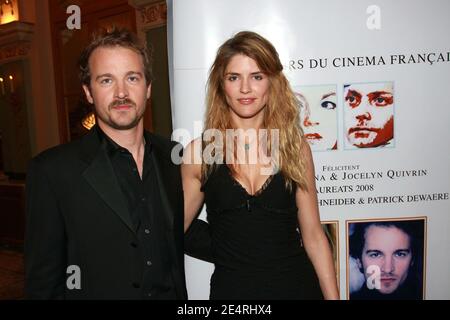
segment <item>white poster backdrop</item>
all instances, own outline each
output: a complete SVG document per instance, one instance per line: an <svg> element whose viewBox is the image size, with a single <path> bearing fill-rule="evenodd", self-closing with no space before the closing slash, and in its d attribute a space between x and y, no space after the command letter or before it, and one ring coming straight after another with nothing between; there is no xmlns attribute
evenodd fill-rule
<svg viewBox="0 0 450 320"><path fill-rule="evenodd" d="M168 0L169 45L173 124L175 132L173 138L187 144L180 136L180 130L190 133L192 139L199 136L205 108L204 104L206 79L218 47L227 39L242 30L251 30L259 33L273 43L279 53L285 72L293 87L331 85L336 87L337 131L337 150L314 151L321 219L339 221L339 280L341 299L347 298L347 235L346 222L352 220L426 217L425 299L450 299L450 238L450 203L449 199L450 183L450 44L448 40L450 2L446 0L417 1L403 0L392 1L342 0L303 1L299 0ZM390 83L393 88L394 139L387 146L374 148L348 148L345 129L345 106L344 85L356 83ZM214 265L186 256L186 276L189 299L209 299L209 279ZM203 211L201 218L206 219Z"/></svg>

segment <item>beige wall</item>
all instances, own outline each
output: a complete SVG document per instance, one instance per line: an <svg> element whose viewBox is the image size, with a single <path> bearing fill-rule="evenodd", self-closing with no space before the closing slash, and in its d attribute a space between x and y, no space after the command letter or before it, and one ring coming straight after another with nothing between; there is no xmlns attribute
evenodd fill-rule
<svg viewBox="0 0 450 320"><path fill-rule="evenodd" d="M46 2L49 0L40 0L42 1L36 0L19 0L19 20L22 22L26 22L35 23L35 18L36 2Z"/></svg>
<svg viewBox="0 0 450 320"><path fill-rule="evenodd" d="M31 49L30 59L31 79L31 93L32 99L29 112L30 120L30 132L31 152L33 156L42 151L52 146L59 144L59 135L55 88L51 38L50 23L50 19L48 7L48 0L22 0L22 2L33 3L33 5L27 6L26 17L28 21L34 21L34 34Z"/></svg>

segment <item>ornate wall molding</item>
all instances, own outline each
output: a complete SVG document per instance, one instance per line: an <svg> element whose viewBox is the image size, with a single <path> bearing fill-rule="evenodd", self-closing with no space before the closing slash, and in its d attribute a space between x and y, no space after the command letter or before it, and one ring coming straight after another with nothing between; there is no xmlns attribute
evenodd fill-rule
<svg viewBox="0 0 450 320"><path fill-rule="evenodd" d="M31 47L31 42L33 37L34 29L34 25L30 23L20 22L16 21L4 25L0 25L0 64L9 61L14 60L18 58L25 57L29 54Z"/></svg>
<svg viewBox="0 0 450 320"><path fill-rule="evenodd" d="M31 49L31 44L29 43L22 43L18 44L14 44L6 47L2 47L0 50L0 64L13 60L17 58L26 57Z"/></svg>
<svg viewBox="0 0 450 320"><path fill-rule="evenodd" d="M167 24L167 6L165 1L157 0L129 0L129 4L134 7L137 11L136 16L138 20L138 26L144 31Z"/></svg>

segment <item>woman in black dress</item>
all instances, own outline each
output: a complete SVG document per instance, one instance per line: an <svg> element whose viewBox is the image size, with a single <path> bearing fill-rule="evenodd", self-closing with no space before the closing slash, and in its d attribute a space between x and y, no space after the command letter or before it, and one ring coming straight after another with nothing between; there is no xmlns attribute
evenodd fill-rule
<svg viewBox="0 0 450 320"><path fill-rule="evenodd" d="M208 79L207 108L204 134L186 147L182 169L185 204L186 253L215 263L215 270L211 279L210 299L313 299L317 298L338 299L338 292L332 254L326 237L321 226L318 208L312 154L300 128L299 103L282 71L283 67L272 44L256 33L244 31L225 42L219 49ZM206 206L208 224L195 218L204 202Z"/></svg>

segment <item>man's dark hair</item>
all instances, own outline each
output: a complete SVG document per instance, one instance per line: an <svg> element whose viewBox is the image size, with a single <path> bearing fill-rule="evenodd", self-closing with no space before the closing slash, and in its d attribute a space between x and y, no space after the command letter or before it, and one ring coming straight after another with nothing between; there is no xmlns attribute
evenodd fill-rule
<svg viewBox="0 0 450 320"><path fill-rule="evenodd" d="M127 29L114 27L109 31L103 29L93 35L93 39L89 45L82 52L78 62L79 70L79 76L82 84L90 87L91 76L89 66L89 58L94 50L100 47L114 48L115 47L121 47L130 49L141 55L144 67L144 74L147 84L151 83L152 79L151 56L148 52L145 46L142 45L136 35Z"/></svg>
<svg viewBox="0 0 450 320"><path fill-rule="evenodd" d="M350 255L355 258L361 259L362 255L363 248L365 243L365 234L367 229L371 226L376 226L384 228L388 228L393 227L400 229L408 235L410 239L410 244L413 258L418 254L417 250L421 247L421 243L418 243L423 241L423 229L424 225L422 220L411 220L407 221L375 221L369 222L355 223L354 227L353 232L350 237Z"/></svg>

